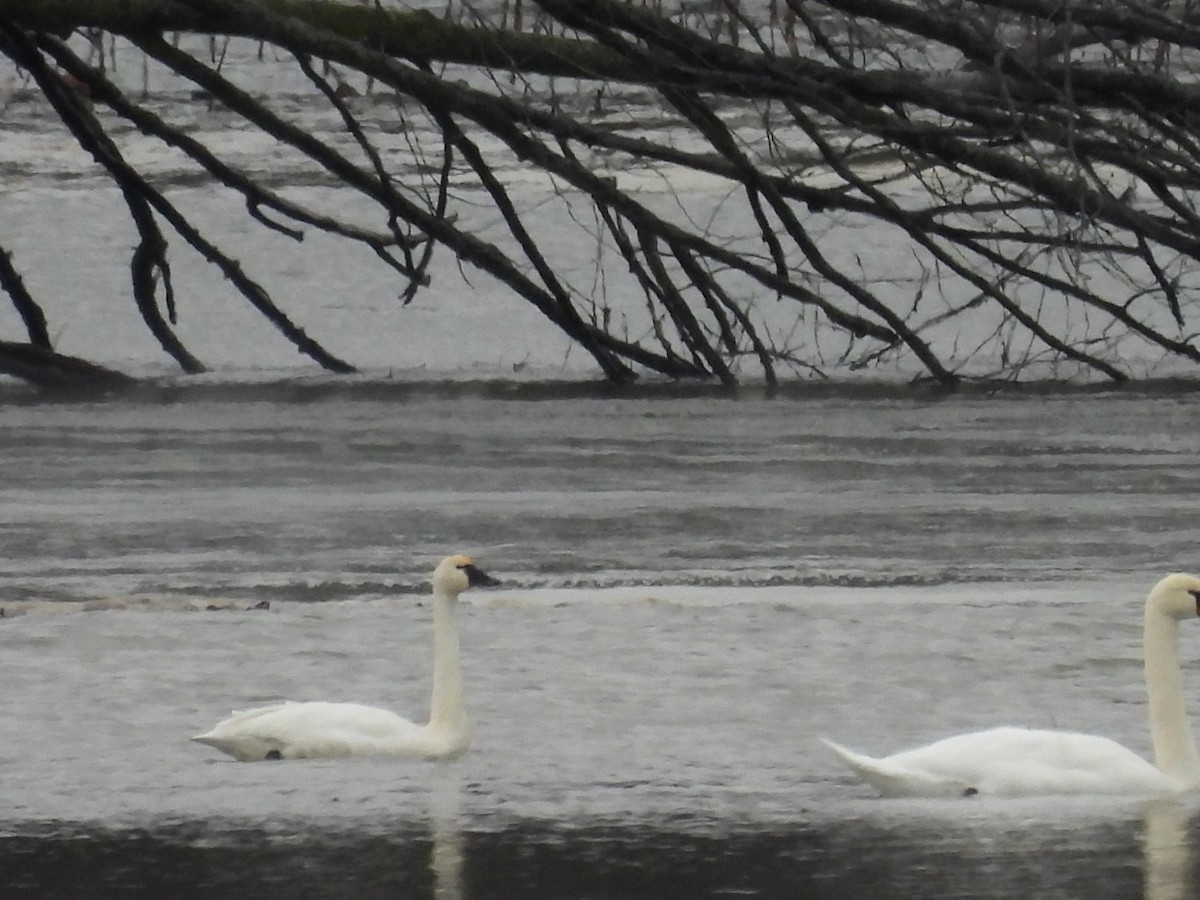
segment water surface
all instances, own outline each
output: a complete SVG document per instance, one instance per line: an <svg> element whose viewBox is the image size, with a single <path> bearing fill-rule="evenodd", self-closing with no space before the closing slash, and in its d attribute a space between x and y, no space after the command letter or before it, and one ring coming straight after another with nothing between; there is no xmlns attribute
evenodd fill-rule
<svg viewBox="0 0 1200 900"><path fill-rule="evenodd" d="M1148 755L1140 660L1140 598L1162 572L1194 569L1196 477L1190 397L1153 392L935 398L903 393L762 396L521 386L333 383L157 389L111 402L38 402L14 388L0 408L6 475L0 486L1 641L6 730L0 753L0 867L10 896L47 897L87 883L94 896L513 896L637 896L1086 897L1188 896L1195 885L1196 805L1125 801L882 801L845 774L817 741L822 734L874 754L994 723L1068 727L1108 735ZM427 573L443 553L467 550L505 585L465 596L461 619L475 747L453 765L388 760L239 765L185 739L233 709L277 698L361 700L422 718L427 701L430 644ZM1183 658L1193 660L1196 635L1185 631Z"/></svg>
<svg viewBox="0 0 1200 900"><path fill-rule="evenodd" d="M824 734L872 754L995 723L1069 727L1107 735L1148 754L1139 654L1140 597L1165 571L1199 570L1194 396L1162 390L930 394L919 389L791 385L776 395L657 385L624 392L588 383L596 368L523 302L439 254L431 287L408 306L368 257L310 234L301 246L260 230L189 165L121 123L111 123L124 153L272 293L293 320L369 373L361 379L325 379L198 261L175 248L180 335L217 374L188 381L175 377L129 302L128 251L135 241L118 195L10 70L1 72L0 235L49 316L57 347L153 379L131 395L82 402L0 384L0 895L6 897L473 898L503 897L1180 898L1196 896L1199 804L1116 800L938 803L879 800L840 769L817 739ZM456 764L379 760L242 765L186 740L233 709L278 698L360 700L424 716L430 661L428 573L444 553L469 551L505 585L469 596L460 612L475 748ZM147 104L298 202L372 224L357 201L159 70L147 69ZM497 171L557 268L585 295L637 318L616 256L598 270L594 209L501 155ZM749 221L720 183L665 170L620 170L620 185L652 210L727 230L731 248ZM925 296L926 274L906 243L853 222L811 223L827 259L876 280ZM340 121L286 63L235 41L225 69L311 131L345 146ZM853 363L814 321L769 298L747 297L821 366ZM355 108L401 178L414 170L395 97L359 98ZM503 244L496 212L466 180L454 192L463 227ZM122 44L116 78L131 93L142 89L141 61ZM1196 683L1197 634L1184 634L1187 683ZM557 84L564 102L593 102L591 86ZM610 107L614 119L647 112L641 95ZM22 339L21 322L0 308L0 337ZM750 108L731 117L732 127L762 121Z"/></svg>

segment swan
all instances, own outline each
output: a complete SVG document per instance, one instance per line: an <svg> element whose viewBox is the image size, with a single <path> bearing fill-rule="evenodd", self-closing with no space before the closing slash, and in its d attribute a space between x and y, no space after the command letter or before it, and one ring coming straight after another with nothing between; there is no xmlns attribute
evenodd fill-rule
<svg viewBox="0 0 1200 900"><path fill-rule="evenodd" d="M885 796L936 797L987 795L1003 796L1092 795L1160 795L1200 786L1200 763L1185 710L1178 654L1178 622L1200 616L1200 579L1186 574L1172 574L1156 583L1145 603L1143 650L1154 764L1108 738L1067 731L1004 727L959 735L882 758L867 757L827 740L821 740L861 778Z"/></svg>
<svg viewBox="0 0 1200 900"><path fill-rule="evenodd" d="M190 739L215 748L241 761L369 756L382 755L450 759L460 756L469 746L469 729L463 698L455 608L459 594L470 587L498 585L499 581L479 569L468 555L457 555L444 558L433 573L434 666L430 718L428 724L420 726L390 711L356 703L286 701L234 713L207 732Z"/></svg>

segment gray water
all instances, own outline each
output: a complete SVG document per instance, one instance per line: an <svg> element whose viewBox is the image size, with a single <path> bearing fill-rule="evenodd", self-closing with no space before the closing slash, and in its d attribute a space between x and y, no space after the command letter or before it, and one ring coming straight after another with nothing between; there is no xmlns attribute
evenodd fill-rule
<svg viewBox="0 0 1200 900"><path fill-rule="evenodd" d="M651 388L624 396L584 385L368 384L332 381L268 386L152 387L125 402L27 403L17 388L0 412L6 473L0 488L0 533L8 553L0 568L9 601L142 599L154 603L385 597L420 588L436 560L449 551L474 551L519 588L594 588L670 584L740 588L780 585L876 587L988 582L1121 580L1139 589L1162 571L1191 567L1200 528L1193 511L1200 478L1192 397L1144 392L959 397L943 400L898 391L873 397L797 388L785 397Z"/></svg>
<svg viewBox="0 0 1200 900"><path fill-rule="evenodd" d="M6 728L0 747L0 873L8 896L489 896L1186 897L1195 889L1200 804L1129 801L883 801L845 774L817 741L824 735L874 754L993 723L1057 726L1105 734L1148 754L1140 664L1140 597L1163 572L1196 569L1194 410L1191 396L1146 392L934 398L889 391L760 396L657 389L626 395L578 385L324 383L158 386L126 400L46 402L10 387L0 408L5 477L0 483L0 668ZM465 595L461 622L474 748L453 764L389 760L239 764L186 740L233 709L277 698L358 700L424 716L430 660L428 572L443 553L469 551L504 586Z"/></svg>
<svg viewBox="0 0 1200 900"><path fill-rule="evenodd" d="M301 247L246 227L240 209L155 143L115 124L123 151L259 278L297 322L369 373L365 378L326 379L248 311L222 280L175 247L181 335L216 374L178 380L131 311L126 260L133 238L117 195L10 70L0 84L0 234L46 309L58 348L154 379L135 395L84 402L0 386L0 897L13 898L563 897L1188 898L1199 887L1200 803L1125 800L884 802L843 772L817 741L822 734L872 754L995 723L1058 726L1104 734L1148 754L1139 654L1140 598L1165 571L1199 569L1195 397L1165 390L936 396L902 388L790 386L774 397L660 385L623 393L589 383L595 368L524 304L445 256L434 259L432 287L404 308L397 287L355 254L311 234ZM452 765L398 760L237 764L186 740L235 708L282 697L376 702L419 720L426 711L430 658L428 572L448 552L469 552L504 585L464 596L461 623L474 749ZM355 202L152 68L147 102L289 196L350 217ZM596 282L594 234L568 241L563 224L585 207L550 210L554 189L515 164L500 172L557 263L586 287ZM226 66L329 140L338 119L301 93L292 67L235 43ZM739 232L722 185L623 170L645 201ZM902 285L915 264L906 245L850 227L828 235L826 256L843 262L870 245L868 265ZM391 100L360 109L383 149L408 160ZM466 184L457 195L473 230L493 238L499 218ZM115 78L136 94L142 67L123 48ZM0 337L21 339L16 316L0 309ZM609 265L614 303L635 306ZM1184 634L1184 660L1198 659L1196 634Z"/></svg>

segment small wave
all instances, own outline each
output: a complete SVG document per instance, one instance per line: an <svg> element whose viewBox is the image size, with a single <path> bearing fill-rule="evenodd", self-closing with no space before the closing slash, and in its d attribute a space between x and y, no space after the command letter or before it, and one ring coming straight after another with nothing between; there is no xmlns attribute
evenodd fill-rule
<svg viewBox="0 0 1200 900"><path fill-rule="evenodd" d="M506 580L506 584L537 589L561 589L598 590L629 587L650 588L662 586L679 587L726 588L823 587L858 588L914 587L989 582L1027 581L1030 573L1004 575L991 570L980 571L947 570L924 572L898 573L853 572L757 573L740 572L691 574L681 573L670 581L664 581L661 577L615 574L553 580L532 579L522 582Z"/></svg>
<svg viewBox="0 0 1200 900"><path fill-rule="evenodd" d="M501 589L470 594L464 601L482 607L564 605L622 602L660 602L702 605L753 602L787 603L789 597L810 598L824 591L904 591L947 591L961 586L987 584L1010 587L1034 584L1074 584L1045 572L945 569L925 572L709 572L685 574L667 580L647 574L606 572L580 577L545 578L530 574L504 577ZM178 612L262 611L287 605L315 605L352 602L374 602L400 598L423 602L430 590L427 582L342 581L328 580L311 582L242 584L217 586L198 584L157 585L128 595L80 599L58 594L12 599L0 604L0 619L38 613L125 611Z"/></svg>
<svg viewBox="0 0 1200 900"><path fill-rule="evenodd" d="M233 599L179 596L130 596L83 600L22 600L9 602L0 607L0 619L12 619L32 614L90 613L112 611L169 612L208 612L231 611L261 612L270 610L272 606L270 600L246 601Z"/></svg>

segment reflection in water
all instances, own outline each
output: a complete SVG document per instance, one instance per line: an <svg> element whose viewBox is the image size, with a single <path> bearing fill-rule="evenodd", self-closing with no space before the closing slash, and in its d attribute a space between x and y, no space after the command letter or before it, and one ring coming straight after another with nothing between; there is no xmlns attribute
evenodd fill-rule
<svg viewBox="0 0 1200 900"><path fill-rule="evenodd" d="M869 749L918 732L909 712L936 697L938 720L955 729L1027 721L1145 741L1139 631L1128 606L1167 565L1185 568L1194 555L1200 462L1189 439L1191 404L1137 396L1046 402L876 400L855 408L842 400L669 398L441 396L424 386L402 396L348 392L290 400L243 396L145 404L11 406L5 409L6 478L0 485L2 606L38 610L86 599L202 610L216 599L238 611L159 616L131 611L5 619L0 629L6 726L0 753L0 898L116 897L551 898L767 895L813 898L1190 898L1197 831L1186 810L1005 805L864 802L814 743L821 728ZM486 713L479 751L450 767L202 765L183 738L236 696L249 704L328 688L358 699L394 697L395 684L424 683L425 642L415 656L395 653L396 638L424 625L424 612L409 599L449 541L488 557L513 585L503 598L470 604L474 705ZM239 611L269 597L270 613Z"/></svg>
<svg viewBox="0 0 1200 900"><path fill-rule="evenodd" d="M626 898L752 896L945 900L1066 897L1094 900L1180 900L1194 896L1197 820L1187 808L1169 802L1116 817L1056 816L1048 809L988 808L980 804L911 804L882 802L854 808L851 818L770 826L730 822L622 823L473 823L461 817L459 773L446 766L431 787L428 825L366 826L347 831L317 823L275 823L258 827L226 822L176 822L148 828L25 826L0 838L0 872L5 900L86 894L99 900L197 896L251 898L421 898L485 900L518 896L572 898L612 896Z"/></svg>
<svg viewBox="0 0 1200 900"><path fill-rule="evenodd" d="M464 851L460 819L461 776L458 767L453 765L442 765L437 768L434 775L430 799L430 825L432 833L431 868L433 876L433 892L435 900L464 900L463 879Z"/></svg>
<svg viewBox="0 0 1200 900"><path fill-rule="evenodd" d="M1200 817L1192 818L1193 813L1176 800L1164 800L1150 805L1146 810L1144 824L1145 880L1145 900L1191 900L1196 896L1194 888L1198 886L1194 871L1197 854L1194 846L1200 834L1195 833ZM1193 833L1189 835L1189 824Z"/></svg>

